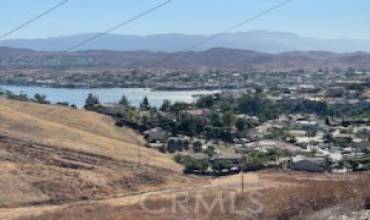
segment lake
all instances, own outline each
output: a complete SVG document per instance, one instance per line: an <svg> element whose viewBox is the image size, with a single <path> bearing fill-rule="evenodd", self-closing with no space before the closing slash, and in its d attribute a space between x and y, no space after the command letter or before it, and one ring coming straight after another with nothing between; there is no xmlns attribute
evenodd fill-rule
<svg viewBox="0 0 370 220"><path fill-rule="evenodd" d="M166 98L172 102L184 102L188 103L192 102L197 98L193 97L197 95L213 94L219 91L194 90L196 91L155 91L145 88L108 88L86 89L55 88L37 87L13 86L0 86L1 89L11 91L17 94L22 92L26 94L30 97L32 97L37 93L42 94L47 96L47 99L53 103L60 102L67 102L75 105L80 108L84 106L85 100L89 93L92 93L98 96L101 103L109 103L118 102L122 95L126 96L132 105L139 106L145 96L148 97L150 104L155 107L160 107Z"/></svg>

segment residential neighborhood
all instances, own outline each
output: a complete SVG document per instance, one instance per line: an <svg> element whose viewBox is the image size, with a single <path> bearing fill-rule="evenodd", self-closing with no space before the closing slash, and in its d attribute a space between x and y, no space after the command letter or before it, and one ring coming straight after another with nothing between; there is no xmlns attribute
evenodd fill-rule
<svg viewBox="0 0 370 220"><path fill-rule="evenodd" d="M312 172L344 172L366 170L370 168L370 99L369 95L370 73L350 70L340 73L336 77L321 70L311 74L300 75L292 73L288 73L283 77L276 78L274 74L264 75L254 75L253 81L258 82L249 88L223 90L219 93L197 97L197 101L193 103L175 103L165 100L160 108L150 107L150 101L145 97L140 107L134 107L125 102L112 105L101 105L98 101L90 106L87 99L87 108L101 113L110 115L115 118L118 126L128 126L136 129L143 134L147 142L147 147L156 149L162 153L171 154L177 157L178 162L182 163L187 171L191 170L200 173L223 173L252 169L274 168L288 169ZM274 81L274 86L270 85L270 81ZM242 74L234 74L236 78Z"/></svg>

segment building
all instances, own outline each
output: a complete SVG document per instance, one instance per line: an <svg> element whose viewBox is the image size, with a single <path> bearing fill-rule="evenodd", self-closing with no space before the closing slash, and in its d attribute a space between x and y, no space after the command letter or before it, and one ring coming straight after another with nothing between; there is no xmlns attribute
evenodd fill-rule
<svg viewBox="0 0 370 220"><path fill-rule="evenodd" d="M155 127L157 128L153 128L144 132L145 139L146 139L148 143L154 143L158 142L163 143L167 140L168 136L169 135L167 131L159 127Z"/></svg>
<svg viewBox="0 0 370 220"><path fill-rule="evenodd" d="M181 151L179 152L186 150L186 151L189 150L189 140L186 138L180 138L172 137L167 140L167 152L171 153L175 153L177 151Z"/></svg>
<svg viewBox="0 0 370 220"><path fill-rule="evenodd" d="M199 153L203 152L203 145L201 141L195 141L192 145L192 149L194 153Z"/></svg>
<svg viewBox="0 0 370 220"><path fill-rule="evenodd" d="M310 158L302 156L295 156L291 161L290 168L294 170L300 171L313 172L320 172L324 171L325 160L320 158Z"/></svg>
<svg viewBox="0 0 370 220"><path fill-rule="evenodd" d="M210 114L210 110L208 109L191 109L193 110L189 110L183 111L186 113L196 117L205 117Z"/></svg>

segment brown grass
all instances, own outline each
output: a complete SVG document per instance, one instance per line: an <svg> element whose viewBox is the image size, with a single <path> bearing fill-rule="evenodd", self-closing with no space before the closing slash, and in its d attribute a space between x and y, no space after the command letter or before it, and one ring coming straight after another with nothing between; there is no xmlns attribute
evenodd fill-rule
<svg viewBox="0 0 370 220"><path fill-rule="evenodd" d="M42 105L30 103L7 100L0 98L0 132L19 139L31 141L57 147L67 148L97 154L108 156L117 159L121 159L138 162L139 156L138 146L143 146L143 139L130 129L115 127L113 120L107 117L94 113L63 107L47 105ZM175 163L170 157L149 149L143 148L141 151L141 159L147 164L177 171L181 171L181 166Z"/></svg>
<svg viewBox="0 0 370 220"><path fill-rule="evenodd" d="M355 208L363 208L366 200L370 201L370 173L335 175L316 174L297 172L267 171L247 174L245 178L246 184L246 193L240 194L240 176L233 176L214 179L186 177L179 172L181 167L173 162L170 157L142 147L142 165L138 168L138 154L142 141L141 137L130 130L115 127L112 120L98 114L61 107L18 102L0 99L0 136L0 155L0 207L0 219L78 219L82 220L99 219L117 220L132 219L184 220L193 219L287 219L291 218L300 219L318 212L342 205ZM209 205L222 194L225 207L225 211L219 208L209 211L203 207L197 210L196 205L200 195ZM179 196L187 200L183 205L185 210L172 211L173 198ZM140 206L140 202L144 195L149 197L144 203L153 210L164 210L158 214L149 213ZM247 211L237 215L229 204L235 204L235 209ZM264 210L255 213L261 203Z"/></svg>
<svg viewBox="0 0 370 220"><path fill-rule="evenodd" d="M38 219L42 220L53 219L100 219L115 220L144 219L165 220L180 219L178 220L195 219L224 219L228 220L251 219L265 219L269 220L276 219L304 219L304 216L338 205L343 204L354 209L358 209L365 208L364 201L370 197L370 190L368 186L369 178L369 173L349 175L350 179L340 181L318 174L315 175L325 180L300 180L301 174L297 173L299 185L294 184L280 188L263 189L256 192L249 192L242 195L239 193L236 197L235 210L229 205L233 203L232 191L223 189L210 189L206 192L201 193L204 197L205 201L210 204L222 193L224 199L223 203L227 209L223 210L217 206L210 213L205 207L196 208L198 193L194 192L187 196L183 194L177 195L180 201L188 201L183 204L185 209L178 208L174 213L172 200L167 198L154 196L145 201L145 206L152 210L159 210L164 209L163 212L156 214L146 211L138 204L120 206L114 205L93 203L70 206L59 211L55 211L38 216L23 218L20 219ZM279 178L287 177L289 181L295 178L295 173L286 174L276 173L275 176ZM262 173L261 178L275 178L273 173L266 174ZM261 204L263 208L261 212L256 212ZM234 210L243 211L243 213L235 213ZM252 199L257 199L257 202Z"/></svg>
<svg viewBox="0 0 370 220"><path fill-rule="evenodd" d="M171 157L150 149L143 147L141 136L129 129L116 127L111 119L95 113L56 106L42 105L0 99L0 208L13 208L25 206L58 204L90 200L97 200L129 195L129 194L185 185L193 179L181 175L180 166L173 161ZM138 160L141 159L140 167Z"/></svg>
<svg viewBox="0 0 370 220"><path fill-rule="evenodd" d="M118 196L124 196L134 192L140 192L170 186L182 185L181 181L185 182L186 178L173 171L158 167L152 166L146 166L139 169L136 164L125 160L118 160L108 157L69 149L57 148L51 146L25 143L16 139L4 137L0 139L0 166L2 171L0 174L0 196L5 200L0 203L0 207L13 207L40 204L60 204L74 201L110 198Z"/></svg>

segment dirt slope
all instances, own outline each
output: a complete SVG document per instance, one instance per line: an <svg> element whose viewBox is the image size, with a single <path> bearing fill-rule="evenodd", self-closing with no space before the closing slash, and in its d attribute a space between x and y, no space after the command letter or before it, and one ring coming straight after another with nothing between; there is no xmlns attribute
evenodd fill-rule
<svg viewBox="0 0 370 220"><path fill-rule="evenodd" d="M13 208L23 206L61 204L78 201L103 199L177 186L186 184L190 178L184 177L180 171L181 169L170 157L144 147L142 138L129 129L115 127L111 119L94 113L55 106L40 105L0 99L0 207L8 207Z"/></svg>
<svg viewBox="0 0 370 220"><path fill-rule="evenodd" d="M346 174L322 174L294 172L288 172L273 170L245 174L244 181L245 193L241 193L241 175L218 178L194 177L181 175L180 168L170 157L142 147L142 139L131 130L114 127L112 120L98 114L61 107L32 104L0 99L0 219L44 220L57 219L107 219L111 220L152 219L231 219L288 219L301 214L311 214L319 210L330 208L346 201L362 209L369 207L363 205L363 201L370 201L369 172ZM221 204L225 210L217 206L210 210L203 206L199 209L198 204L212 205L222 194ZM173 205L178 199L183 202L182 209L173 211ZM263 204L261 212L256 213L256 204ZM143 209L142 202L151 210ZM240 213L235 212L235 208L244 212ZM139 166L138 158L142 158L142 162Z"/></svg>
<svg viewBox="0 0 370 220"><path fill-rule="evenodd" d="M139 152L138 147L143 145L143 141L141 137L129 129L124 129L113 126L114 122L109 118L95 113L72 109L64 107L43 105L0 99L0 133L23 140L76 150L91 153L103 155L124 160L137 162L139 158L147 164L177 171L182 168L167 156L152 150L143 148Z"/></svg>
<svg viewBox="0 0 370 220"><path fill-rule="evenodd" d="M343 204L347 207L360 208L365 208L363 201L369 198L370 192L368 187L369 173L341 175L333 174L309 174L297 172L284 172L271 170L254 173L245 174L245 193L240 193L240 175L232 176L216 179L205 184L195 185L188 187L178 187L142 193L124 197L104 200L73 203L63 205L35 206L27 208L5 209L0 209L0 218L21 220L80 219L96 219L119 220L144 219L168 220L177 219L185 220L194 219L208 220L213 219L237 220L242 219L264 219L268 220L293 219L304 219L297 216L303 214L311 214L323 209L335 207L339 204Z"/></svg>

